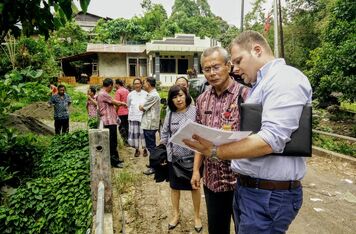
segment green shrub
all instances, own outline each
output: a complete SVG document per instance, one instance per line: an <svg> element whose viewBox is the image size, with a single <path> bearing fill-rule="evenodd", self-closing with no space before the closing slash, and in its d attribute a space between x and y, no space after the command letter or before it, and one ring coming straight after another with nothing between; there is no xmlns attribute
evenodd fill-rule
<svg viewBox="0 0 356 234"><path fill-rule="evenodd" d="M92 206L90 192L89 157L88 135L86 131L77 131L72 133L54 137L47 151L39 161L37 169L38 178L33 179L18 188L5 202L0 208L0 233L84 233L90 227L92 219L91 214L91 210Z"/></svg>
<svg viewBox="0 0 356 234"><path fill-rule="evenodd" d="M33 134L18 135L15 130L2 128L0 130L0 164L5 167L7 167L10 172L17 172L16 176L14 176L10 181L5 182L10 184L12 186L18 186L22 180L33 176L35 164L39 161L40 156L44 153L46 147L46 143L40 140L40 138Z"/></svg>
<svg viewBox="0 0 356 234"><path fill-rule="evenodd" d="M38 101L47 101L49 98L49 94L50 90L47 85L42 84L37 82L28 82L24 84L23 89L24 90L23 95L21 98L25 98L28 104L29 103L30 103Z"/></svg>
<svg viewBox="0 0 356 234"><path fill-rule="evenodd" d="M347 140L342 140L334 138L335 137L326 136L319 134L313 134L313 145L315 145L325 149L343 154L351 156L356 157L356 145L346 141Z"/></svg>
<svg viewBox="0 0 356 234"><path fill-rule="evenodd" d="M66 91L70 96L72 100L72 104L73 109L70 114L70 117L71 121L78 122L85 122L88 120L88 116L86 108L86 105L87 97L85 93L75 91L73 86L69 85L66 84Z"/></svg>
<svg viewBox="0 0 356 234"><path fill-rule="evenodd" d="M17 173L18 172L11 172L8 167L2 167L1 165L0 170L0 188L1 188L9 181L14 178ZM2 203L3 197L3 192L4 191L0 190L0 204Z"/></svg>
<svg viewBox="0 0 356 234"><path fill-rule="evenodd" d="M24 186L20 188L10 197L6 207L1 205L0 209L0 229L1 233L84 233L86 229L90 226L91 220L91 199L90 195L88 173L74 170L71 170L53 178L41 178L35 179L29 182Z"/></svg>
<svg viewBox="0 0 356 234"><path fill-rule="evenodd" d="M89 118L88 121L88 128L93 129L97 129L99 125L100 120L98 119L100 118Z"/></svg>
<svg viewBox="0 0 356 234"><path fill-rule="evenodd" d="M1 165L0 170L0 187L2 187L6 181L7 181L13 178L16 173L17 172L10 172L8 167L2 167Z"/></svg>

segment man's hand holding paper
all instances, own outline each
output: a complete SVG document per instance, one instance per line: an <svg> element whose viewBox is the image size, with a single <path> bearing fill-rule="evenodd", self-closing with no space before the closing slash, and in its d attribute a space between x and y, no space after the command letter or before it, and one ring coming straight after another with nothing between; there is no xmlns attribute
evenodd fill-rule
<svg viewBox="0 0 356 234"><path fill-rule="evenodd" d="M206 151L210 151L212 145L217 145L217 146L231 142L238 141L250 135L251 131L241 131L235 132L216 129L209 127L193 122L187 122L187 124L181 128L178 132L171 137L170 142L177 144L183 147L189 148L189 149L203 153L211 153Z"/></svg>

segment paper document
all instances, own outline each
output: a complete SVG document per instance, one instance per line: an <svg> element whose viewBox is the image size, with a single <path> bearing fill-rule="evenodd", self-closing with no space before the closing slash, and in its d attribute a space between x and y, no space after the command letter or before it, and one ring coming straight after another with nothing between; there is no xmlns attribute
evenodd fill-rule
<svg viewBox="0 0 356 234"><path fill-rule="evenodd" d="M218 129L213 128L199 124L195 122L190 121L181 127L168 141L173 143L192 150L194 150L183 143L182 139L192 139L192 134L196 134L210 141L215 145L221 145L227 143L241 140L245 138L251 134L251 131L229 131Z"/></svg>

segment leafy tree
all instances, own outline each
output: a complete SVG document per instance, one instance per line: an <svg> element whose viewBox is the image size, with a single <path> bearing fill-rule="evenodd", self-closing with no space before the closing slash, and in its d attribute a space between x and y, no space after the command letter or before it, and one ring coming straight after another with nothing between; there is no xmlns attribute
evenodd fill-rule
<svg viewBox="0 0 356 234"><path fill-rule="evenodd" d="M174 4L172 8L172 12L171 17L173 19L175 19L180 16L181 13L183 13L190 17L200 15L200 11L198 6L195 1L187 0L175 0Z"/></svg>
<svg viewBox="0 0 356 234"><path fill-rule="evenodd" d="M147 42L148 41L152 39L156 39L161 38L165 35L162 34L162 27L163 29L162 23L166 22L168 18L167 14L164 8L161 4L151 4L150 7L143 8L146 9L142 18L137 19L139 24L141 25L143 30L140 35L137 35L139 41Z"/></svg>
<svg viewBox="0 0 356 234"><path fill-rule="evenodd" d="M173 36L177 33L187 33L194 34L200 37L222 38L226 38L225 33L229 32L231 34L234 29L229 30L230 26L220 17L215 16L211 11L208 2L205 0L194 1L190 0L177 0L174 2L173 9L171 16L168 18L165 10L161 4L154 4L149 0L143 0L141 6L144 10L144 15L141 17L134 17L131 19L116 19L112 21L99 21L95 29L96 36L94 40L96 42L111 43L127 43L129 42L144 43L153 39L160 39L166 36Z"/></svg>
<svg viewBox="0 0 356 234"><path fill-rule="evenodd" d="M215 16L211 11L209 6L206 0L193 1L189 0L176 0L172 8L172 14L168 21L169 21L168 25L174 22L178 27L178 32L190 33L202 37L206 36L216 38L227 31L230 26L220 17Z"/></svg>
<svg viewBox="0 0 356 234"><path fill-rule="evenodd" d="M204 16L209 17L213 16L213 13L211 11L210 6L207 1L208 0L197 0L197 4L200 11L200 15Z"/></svg>
<svg viewBox="0 0 356 234"><path fill-rule="evenodd" d="M225 33L220 35L218 38L218 42L219 40L222 44L222 47L226 48L229 47L229 46L231 42L240 32L240 31L237 27L233 26L230 26Z"/></svg>
<svg viewBox="0 0 356 234"><path fill-rule="evenodd" d="M140 4L143 10L144 9L146 11L147 11L151 10L152 6L152 4L151 0L142 0L141 4Z"/></svg>
<svg viewBox="0 0 356 234"><path fill-rule="evenodd" d="M258 0L253 3L251 11L245 15L244 20L244 30L253 30L259 32L264 35L272 49L273 51L274 47L274 27L273 29L274 21L272 17L271 23L271 27L269 31L267 32L264 31L264 27L266 15L265 14L265 9L261 6L267 1L265 0Z"/></svg>
<svg viewBox="0 0 356 234"><path fill-rule="evenodd" d="M30 70L35 73L37 73L36 70L41 70L41 77L44 82L50 77L58 75L59 69L57 63L54 58L52 53L48 49L48 47L44 37L40 36L36 39L34 38L21 36L21 37L14 41L13 55L9 57L10 56L6 56L2 57L0 75L4 76L5 74L16 70L16 72L23 72L24 77L30 77L25 74L31 74L26 71ZM6 47L10 42L3 46L3 52L7 51ZM20 82L24 82L27 80L23 80ZM0 79L4 79L1 76ZM30 80L34 81L33 79ZM12 66L9 65L12 64Z"/></svg>
<svg viewBox="0 0 356 234"><path fill-rule="evenodd" d="M253 3L251 11L245 15L244 20L244 29L249 30L254 30L259 32L263 32L263 27L265 19L265 15L264 10L262 7L262 5L267 1L265 0L258 0Z"/></svg>
<svg viewBox="0 0 356 234"><path fill-rule="evenodd" d="M355 102L356 98L356 77L355 73L356 63L356 48L355 44L356 28L356 6L352 0L330 0L327 5L327 14L325 18L325 24L322 25L321 30L322 31L321 38L322 41L320 46L312 51L310 59L308 62L309 67L308 74L314 90L314 96L318 98L322 106L327 106L333 101L332 92L338 92L342 93L341 99L346 101Z"/></svg>
<svg viewBox="0 0 356 234"><path fill-rule="evenodd" d="M18 36L21 32L27 36L39 33L49 37L49 31L59 27L64 22L72 17L72 0L48 0L50 1L38 0L29 1L27 0L3 0L0 4L0 41L2 41L9 31ZM80 5L85 13L90 1L90 0L80 0ZM51 11L52 6L57 14L54 16Z"/></svg>
<svg viewBox="0 0 356 234"><path fill-rule="evenodd" d="M77 54L85 52L86 50L88 38L88 34L75 23L73 22L67 22L64 27L62 27L56 31L54 31L48 41L48 46L56 59L63 57Z"/></svg>
<svg viewBox="0 0 356 234"><path fill-rule="evenodd" d="M25 68L29 66L33 67L33 69L41 69L43 65L45 65L49 60L53 60L53 58L49 51L48 51L46 43L43 37L38 37L40 38L36 39L28 37L21 37L18 41L18 46L17 44L18 51L16 59L17 63L17 68Z"/></svg>
<svg viewBox="0 0 356 234"><path fill-rule="evenodd" d="M141 26L138 24L136 19L135 18L131 20L131 19L118 18L116 19L105 22L104 20L99 20L98 25L94 28L94 32L98 35L94 38L95 41L99 42L110 43L108 44L114 43L118 43L125 44L134 37L134 35L142 30Z"/></svg>
<svg viewBox="0 0 356 234"><path fill-rule="evenodd" d="M153 39L159 39L167 35L166 31L167 22L167 14L164 8L161 4L152 4L150 0L146 0L141 3L141 5L144 10L144 14L141 18L136 16L130 19L119 18L109 21L100 20L94 30L97 36L93 40L94 42L111 43L144 43Z"/></svg>
<svg viewBox="0 0 356 234"><path fill-rule="evenodd" d="M320 31L318 27L320 20L325 13L325 5L324 1L316 0L302 1L304 0L290 0L288 3L288 8L284 9L284 29L285 58L288 64L290 64L302 70L307 70L306 61L309 59L311 51L320 45Z"/></svg>

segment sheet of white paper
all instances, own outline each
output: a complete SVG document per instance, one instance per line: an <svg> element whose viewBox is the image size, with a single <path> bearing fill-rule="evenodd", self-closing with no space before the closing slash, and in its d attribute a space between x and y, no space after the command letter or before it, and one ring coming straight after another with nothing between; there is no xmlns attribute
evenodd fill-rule
<svg viewBox="0 0 356 234"><path fill-rule="evenodd" d="M192 139L192 134L196 134L212 142L216 145L219 145L235 141L238 141L246 137L251 134L251 131L241 131L237 132L221 130L220 129L216 129L206 126L190 121L181 127L168 141L189 149L193 150L184 144L182 140L185 139Z"/></svg>

